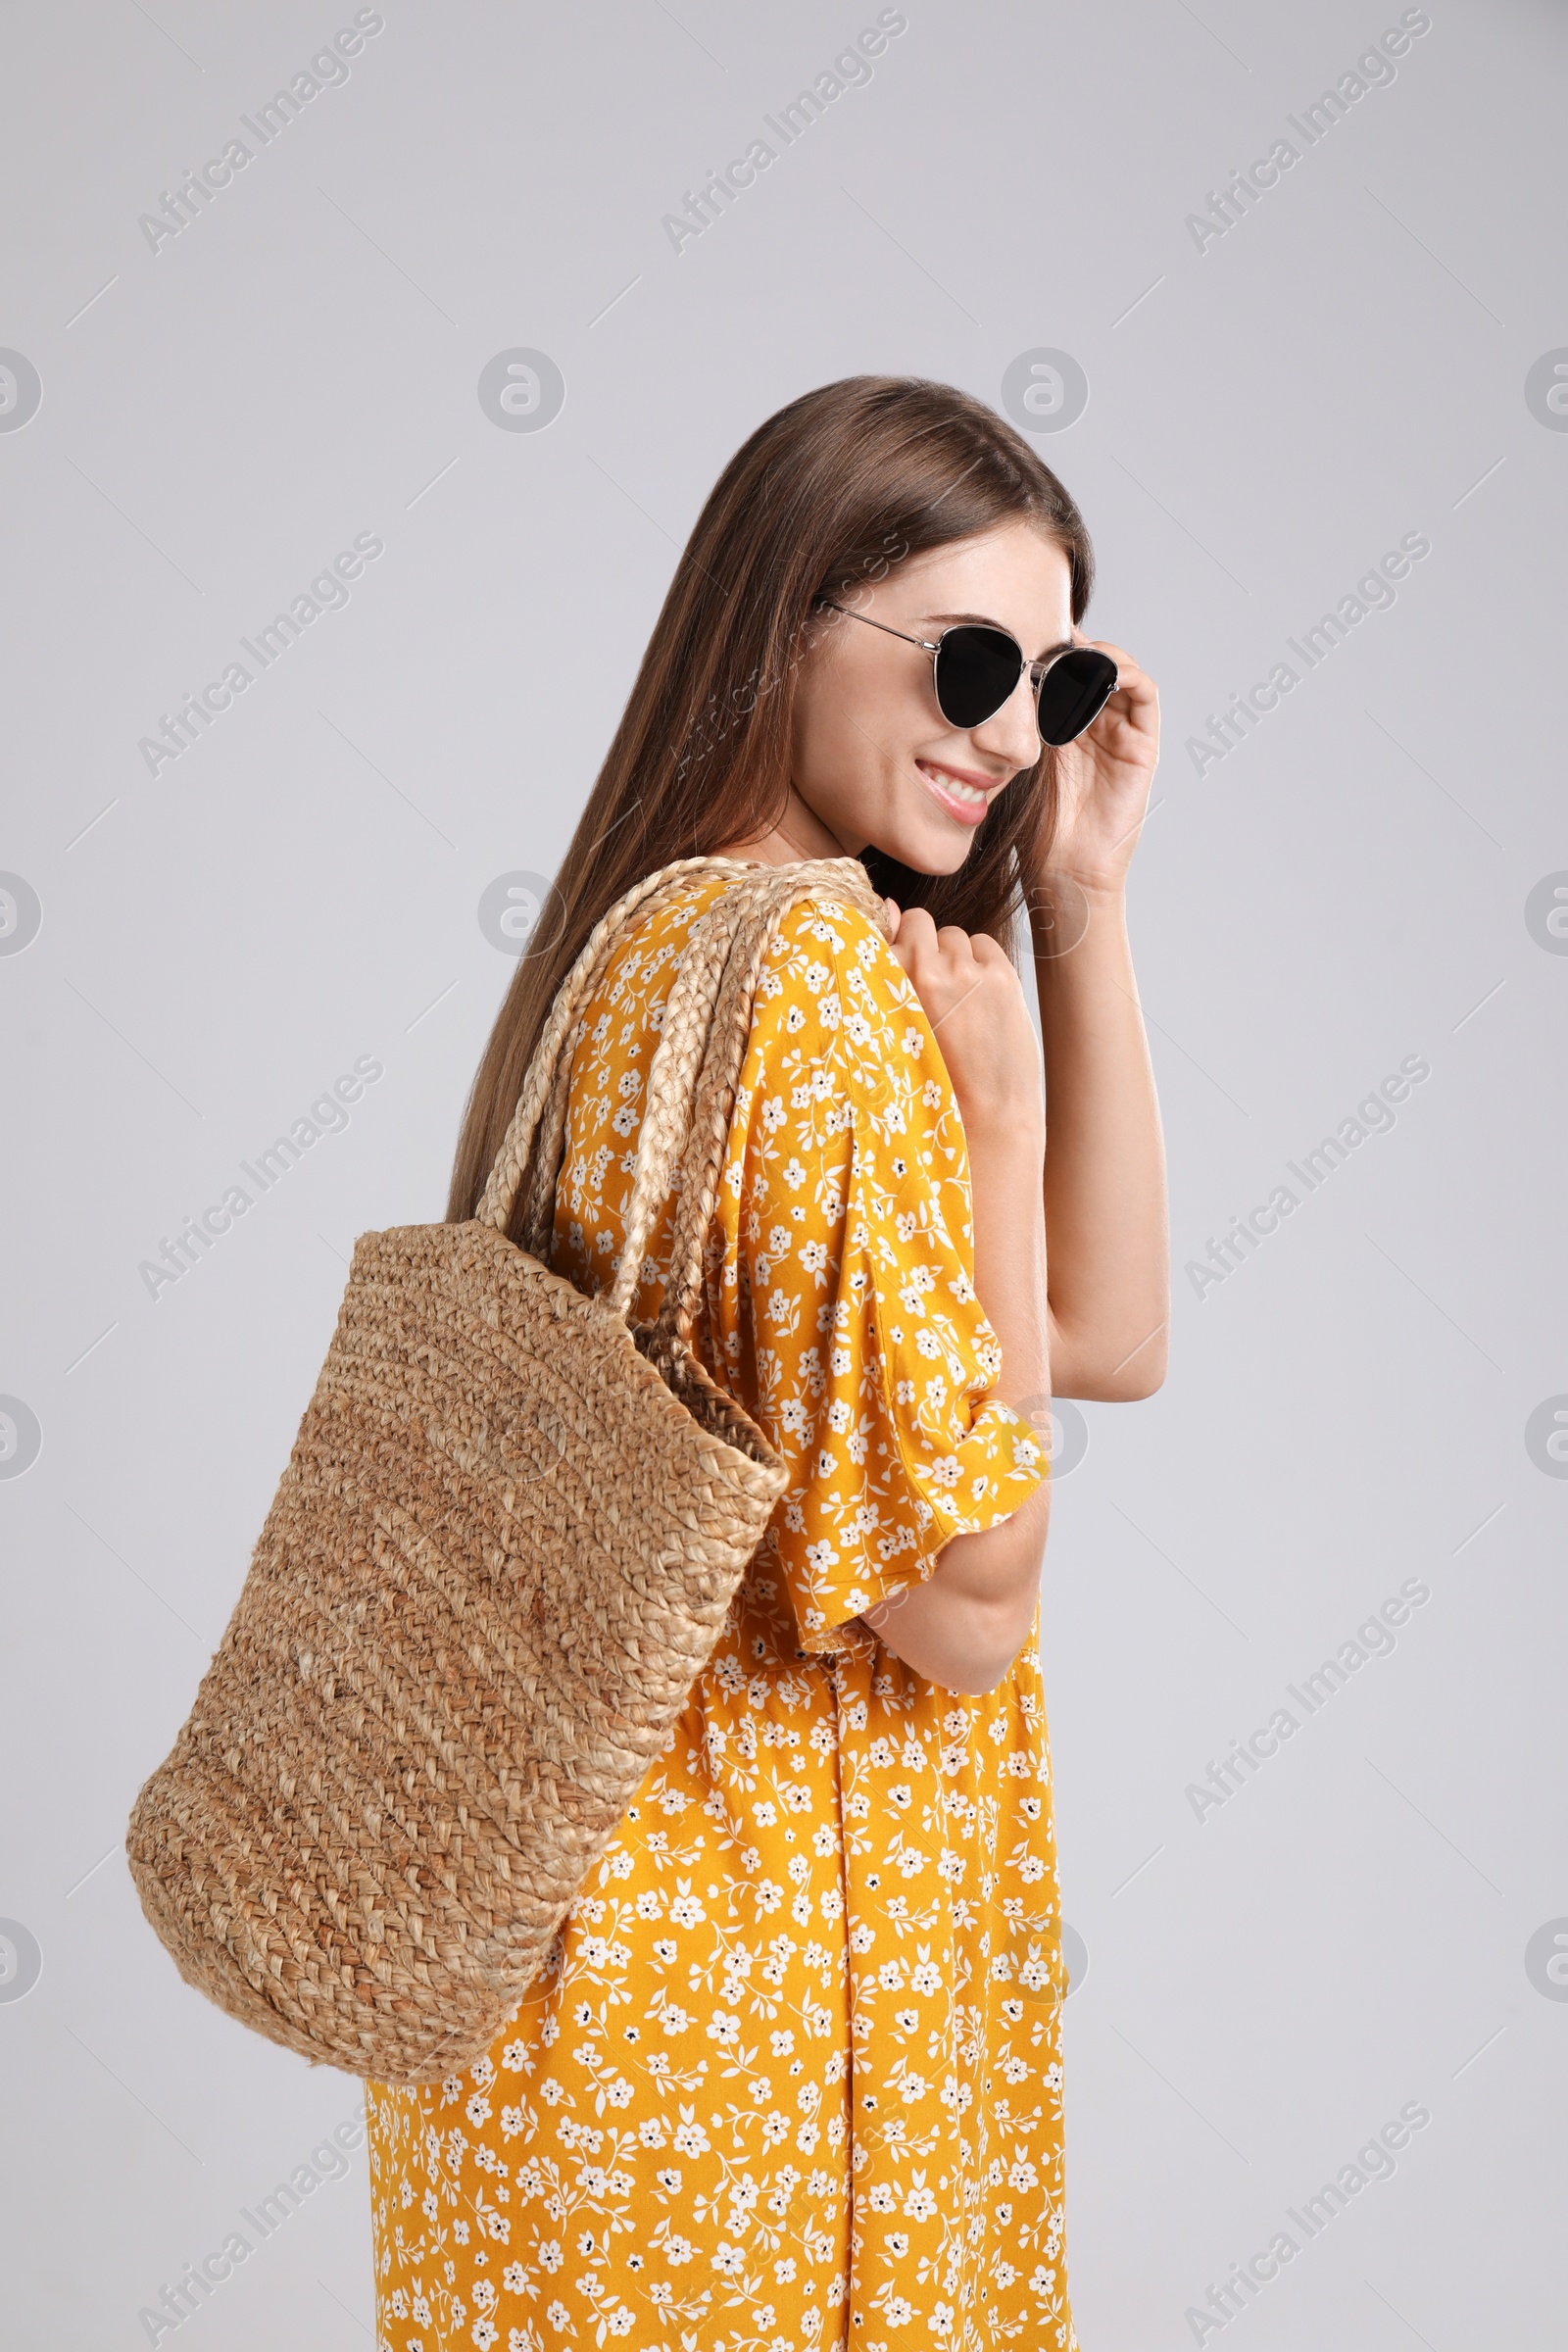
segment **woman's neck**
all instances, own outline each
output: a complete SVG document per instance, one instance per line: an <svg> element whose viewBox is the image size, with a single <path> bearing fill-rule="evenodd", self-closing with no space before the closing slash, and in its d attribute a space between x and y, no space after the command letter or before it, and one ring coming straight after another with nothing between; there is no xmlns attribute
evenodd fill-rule
<svg viewBox="0 0 1568 2352"><path fill-rule="evenodd" d="M715 855L772 866L852 855L791 785L784 811L775 826L752 841L732 844L716 851Z"/></svg>

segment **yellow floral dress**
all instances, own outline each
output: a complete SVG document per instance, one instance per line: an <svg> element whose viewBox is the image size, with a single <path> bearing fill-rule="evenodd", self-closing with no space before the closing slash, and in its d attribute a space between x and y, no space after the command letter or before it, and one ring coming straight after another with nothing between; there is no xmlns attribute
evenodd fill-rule
<svg viewBox="0 0 1568 2352"><path fill-rule="evenodd" d="M928 1574L948 1538L1008 1518L1048 1471L1026 1423L991 1396L1002 1353L974 1291L970 1184L960 1118L934 1034L901 966L864 916L802 906L787 915L763 963L694 1338L709 1368L752 1413L794 1471L709 1666L526 1997L484 2059L437 2087L368 2090L378 2342L383 2352L558 2352L620 2344L629 2352L1076 2351L1063 2250L1060 1939L1046 1719L1035 1637L994 1692L965 1698L921 1680L856 1620L869 1606ZM591 1003L575 1056L553 1245L555 1267L595 1292L612 1280L646 1082L676 955L720 881L709 876L625 936ZM657 1312L671 1233L668 1207L645 1256L634 1315Z"/></svg>

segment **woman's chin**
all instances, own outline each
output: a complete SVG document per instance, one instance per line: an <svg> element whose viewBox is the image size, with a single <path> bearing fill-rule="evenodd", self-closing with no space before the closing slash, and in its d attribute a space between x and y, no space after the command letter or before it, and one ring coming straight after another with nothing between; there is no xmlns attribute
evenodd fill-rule
<svg viewBox="0 0 1568 2352"><path fill-rule="evenodd" d="M954 874L964 864L980 828L966 826L947 814L921 792L917 801L905 790L879 796L875 806L858 809L855 822L840 828L841 838L865 842L858 855L863 858L873 852L912 871L933 877Z"/></svg>
<svg viewBox="0 0 1568 2352"><path fill-rule="evenodd" d="M900 846L890 848L889 854L913 869L929 875L947 875L957 871L964 863L974 844L978 828L968 829L939 814L930 819L923 818L901 828Z"/></svg>

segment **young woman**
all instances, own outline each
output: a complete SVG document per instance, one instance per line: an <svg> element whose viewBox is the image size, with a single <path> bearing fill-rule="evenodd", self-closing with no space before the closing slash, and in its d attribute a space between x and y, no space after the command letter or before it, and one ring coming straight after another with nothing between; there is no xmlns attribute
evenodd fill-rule
<svg viewBox="0 0 1568 2352"><path fill-rule="evenodd" d="M1156 692L1125 651L1083 638L1092 551L1074 503L1020 436L968 395L922 381L857 377L803 396L762 425L724 470L682 558L621 724L477 1073L448 1213L472 1214L553 995L596 920L639 876L692 855L761 864L860 858L889 900L889 940L857 909L787 913L763 965L693 1343L794 1472L710 1663L534 1985L485 2060L437 2088L368 2093L379 2340L391 2352L627 2344L628 2352L892 2352L923 2345L1075 2350L1063 2243L1059 1915L1036 1604L1047 1520L1047 1392L1116 1401L1148 1396L1162 1378L1168 1293L1160 1134L1124 921L1124 883L1157 755ZM552 1262L587 1290L612 1280L645 1083L677 953L726 875L708 871L621 939L588 1010L573 1065ZM645 1255L633 1319L657 1313L670 1235L667 1215ZM1032 949L1046 1070L1010 950L1016 922Z"/></svg>

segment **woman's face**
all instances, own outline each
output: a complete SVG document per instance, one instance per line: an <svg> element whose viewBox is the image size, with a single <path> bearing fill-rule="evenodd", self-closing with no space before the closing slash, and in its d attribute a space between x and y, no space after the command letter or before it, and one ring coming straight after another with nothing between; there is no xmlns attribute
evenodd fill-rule
<svg viewBox="0 0 1568 2352"><path fill-rule="evenodd" d="M798 680L792 745L792 784L807 808L848 856L874 847L922 873L947 874L962 864L988 808L1012 777L1035 766L1041 750L1027 671L1004 706L982 725L958 729L943 718L934 692L931 655L852 617L825 613ZM931 642L954 621L984 621L1009 632L1033 662L1072 643L1069 563L1062 549L1032 524L1019 519L911 559L884 580L856 593L853 608L870 619Z"/></svg>

